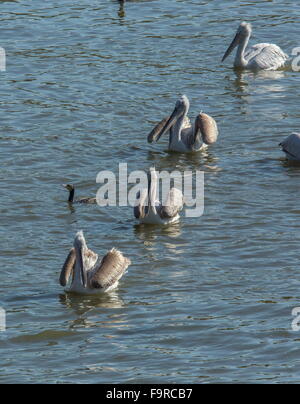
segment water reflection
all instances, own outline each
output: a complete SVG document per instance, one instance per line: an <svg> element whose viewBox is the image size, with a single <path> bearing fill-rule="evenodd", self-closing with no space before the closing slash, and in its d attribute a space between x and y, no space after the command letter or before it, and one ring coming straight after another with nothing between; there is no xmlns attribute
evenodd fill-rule
<svg viewBox="0 0 300 404"><path fill-rule="evenodd" d="M179 222L167 226L161 227L156 225L152 225L138 224L134 226L134 233L137 239L138 238L143 242L145 246L153 247L159 239L163 236L167 236L174 239L179 237L182 233L182 224ZM171 248L175 247L169 243L165 243Z"/></svg>
<svg viewBox="0 0 300 404"><path fill-rule="evenodd" d="M112 292L100 294L95 296L90 295L86 296L71 293L59 294L59 303L66 308L73 311L77 316L74 320L70 321L70 329L75 328L91 328L103 323L103 319L101 319L101 315L105 316L105 322L106 326L115 326L121 322L121 326L123 327L124 319L120 318L121 314L108 315L107 309L118 309L125 306L123 299L118 295L117 291L112 291ZM98 309L105 309L103 312Z"/></svg>
<svg viewBox="0 0 300 404"><path fill-rule="evenodd" d="M118 16L122 19L126 16L125 9L125 3L128 2L140 2L141 0L122 0L117 0L119 4ZM142 0L144 2L149 0Z"/></svg>
<svg viewBox="0 0 300 404"><path fill-rule="evenodd" d="M285 71L264 71L264 70L256 72L236 70L234 70L235 74L235 79L233 80L228 76L225 78L230 82L231 88L235 91L231 94L235 97L243 99L243 97L249 96L251 94L246 90L249 90L249 85L255 82L255 86L256 92L261 89L262 93L271 92L285 91L284 87L280 85L276 81L280 80L285 77ZM270 82L265 81L270 79Z"/></svg>
<svg viewBox="0 0 300 404"><path fill-rule="evenodd" d="M125 3L125 0L118 0L119 2L119 6L118 15L120 18L124 18L125 16L125 11L124 7Z"/></svg>
<svg viewBox="0 0 300 404"><path fill-rule="evenodd" d="M289 160L283 157L280 159L283 166L284 167L290 169L287 171L292 172L299 172L300 166L300 161L294 160Z"/></svg>
<svg viewBox="0 0 300 404"><path fill-rule="evenodd" d="M285 76L285 71L262 71L254 72L248 71L234 70L235 77L229 76L225 77L227 81L228 85L225 86L226 93L236 100L238 100L238 104L241 114L246 115L250 115L258 102L254 101L257 96L270 97L271 99L276 98L281 98L285 96L285 88L280 82ZM272 104L265 103L263 112L274 114L274 105ZM266 109L269 104L269 110ZM279 119L281 116L279 113Z"/></svg>
<svg viewBox="0 0 300 404"><path fill-rule="evenodd" d="M164 154L153 151L148 152L147 160L150 162L149 165L155 166L158 171L166 170L170 171L177 170L188 170L203 169L205 166L211 170L218 169L217 163L219 158L214 155L214 151L210 148L208 148L200 152L194 153L179 153L168 151Z"/></svg>
<svg viewBox="0 0 300 404"><path fill-rule="evenodd" d="M107 308L113 309L114 308L119 308L124 306L124 301L120 297L116 290L108 293L104 293L96 295L88 295L86 296L68 292L59 295L59 302L68 308L73 310L76 314L81 315L96 307Z"/></svg>
<svg viewBox="0 0 300 404"><path fill-rule="evenodd" d="M249 95L247 91L249 84L249 83L246 79L246 78L242 72L238 72L236 71L235 79L231 81L231 77L227 76L226 77L226 78L232 87L234 91L232 95L242 99L244 97Z"/></svg>
<svg viewBox="0 0 300 404"><path fill-rule="evenodd" d="M261 80L259 79L265 80L267 79L272 80L276 80L281 79L286 76L285 75L285 71L281 70L272 71L264 70L257 71L257 72L241 70L235 70L235 75L236 73L237 78L245 80L252 80L256 79Z"/></svg>
<svg viewBox="0 0 300 404"><path fill-rule="evenodd" d="M73 205L73 203L69 202L67 202L68 208L71 214L74 214L76 211Z"/></svg>

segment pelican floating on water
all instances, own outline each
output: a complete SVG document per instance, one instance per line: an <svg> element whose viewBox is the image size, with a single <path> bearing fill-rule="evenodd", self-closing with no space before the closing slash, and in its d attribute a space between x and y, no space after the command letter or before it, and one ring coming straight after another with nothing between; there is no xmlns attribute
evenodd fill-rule
<svg viewBox="0 0 300 404"><path fill-rule="evenodd" d="M290 135L282 141L282 142L278 145L282 147L282 151L285 153L288 160L300 161L300 133L293 133Z"/></svg>
<svg viewBox="0 0 300 404"><path fill-rule="evenodd" d="M131 263L129 259L123 256L121 252L114 248L109 251L101 260L98 255L88 248L82 230L75 235L74 246L70 251L61 271L59 282L64 288L68 283L70 276L72 275L71 285L67 291L85 294L93 294L110 291L118 286L118 282L125 272L127 268Z"/></svg>
<svg viewBox="0 0 300 404"><path fill-rule="evenodd" d="M162 135L169 131L169 150L179 152L197 152L216 142L218 135L218 130L217 125L214 119L208 115L201 112L196 118L194 123L192 126L187 116L190 104L188 99L184 94L176 101L175 108L171 116L165 118L155 126L148 136L148 142L152 143L159 140Z"/></svg>
<svg viewBox="0 0 300 404"><path fill-rule="evenodd" d="M250 23L242 22L238 28L237 32L232 42L223 56L222 61L223 62L237 45L238 47L234 63L234 67L238 68L256 70L276 70L283 67L288 59L288 55L283 52L281 48L274 44L264 43L257 44L251 47L246 50L247 45L252 32L252 27Z"/></svg>
<svg viewBox="0 0 300 404"><path fill-rule="evenodd" d="M134 209L134 217L139 220L141 224L158 224L165 225L174 223L179 221L180 217L179 213L183 208L183 195L181 191L175 187L171 188L167 196L166 201L162 204L157 198L158 178L157 173L154 168L151 168L148 178L148 188L137 194L138 202Z"/></svg>
<svg viewBox="0 0 300 404"><path fill-rule="evenodd" d="M92 204L96 204L97 202L96 198L92 197L86 198L81 198L77 200L74 200L75 189L74 185L70 184L63 184L63 187L69 191L69 195L68 202L71 203L81 203Z"/></svg>

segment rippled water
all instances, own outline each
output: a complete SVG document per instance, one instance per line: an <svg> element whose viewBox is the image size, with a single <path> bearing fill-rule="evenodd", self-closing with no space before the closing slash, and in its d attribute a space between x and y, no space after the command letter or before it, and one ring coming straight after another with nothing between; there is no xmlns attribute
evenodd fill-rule
<svg viewBox="0 0 300 404"><path fill-rule="evenodd" d="M7 312L7 331L0 333L1 383L74 382L110 383L209 382L299 382L300 333L291 330L292 308L300 306L299 255L300 229L299 187L300 167L286 164L277 145L287 135L299 128L299 73L289 71L265 74L236 74L232 68L232 57L221 66L220 61L241 19L254 23L252 43L268 41L277 43L287 52L298 46L300 7L295 1L183 1L177 0L127 1L123 10L118 1L107 0L34 2L21 1L1 1L1 46L6 49L7 71L0 74L1 96L1 133L0 137L1 177L1 305ZM159 169L200 169L205 171L205 211L203 217L192 219L182 218L181 223L167 228L135 226L131 208L100 208L96 206L76 206L70 212L61 183L72 182L78 186L78 195L94 195L97 190L96 175L102 169L117 171L118 162L128 162L130 170L145 169L154 164ZM134 262L117 290L102 297L82 297L66 295L58 284L59 272L77 229L84 229L90 247L102 253L115 244ZM158 119L171 112L176 99L183 92L190 98L192 118L202 109L216 118L220 129L219 141L205 154L190 156L166 153L166 140L153 146L146 143L146 135Z"/></svg>

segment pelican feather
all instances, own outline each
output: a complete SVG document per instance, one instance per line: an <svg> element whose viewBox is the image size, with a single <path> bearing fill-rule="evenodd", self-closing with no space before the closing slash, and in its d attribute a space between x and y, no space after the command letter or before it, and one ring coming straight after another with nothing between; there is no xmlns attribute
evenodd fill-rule
<svg viewBox="0 0 300 404"><path fill-rule="evenodd" d="M94 293L105 292L114 288L117 287L119 279L122 277L131 262L128 258L124 257L122 253L113 247L101 260L97 254L88 248L82 230L75 235L74 246L70 251L62 268L59 280L61 286L66 287L72 274L72 278L68 291L85 294Z"/></svg>

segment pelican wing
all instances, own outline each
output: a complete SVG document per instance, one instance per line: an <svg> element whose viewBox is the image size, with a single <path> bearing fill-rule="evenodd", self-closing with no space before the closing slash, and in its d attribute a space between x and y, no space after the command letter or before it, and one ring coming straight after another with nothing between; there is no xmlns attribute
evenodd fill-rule
<svg viewBox="0 0 300 404"><path fill-rule="evenodd" d="M300 134L298 133L293 133L283 140L279 145L285 153L293 159L300 160Z"/></svg>
<svg viewBox="0 0 300 404"><path fill-rule="evenodd" d="M171 218L175 217L178 213L182 210L184 202L182 193L179 189L175 188L172 188L169 193L165 202L160 208L159 210L159 214L162 219Z"/></svg>
<svg viewBox="0 0 300 404"><path fill-rule="evenodd" d="M122 277L125 272L127 268L131 263L131 261L125 257L124 257L122 253L114 248L105 255L100 263L92 272L90 278L90 283L93 288L101 288L106 289L113 285Z"/></svg>
<svg viewBox="0 0 300 404"><path fill-rule="evenodd" d="M170 118L172 116L167 116L158 123L149 134L147 138L148 142L148 143L152 143L156 140L158 136L161 132L164 127Z"/></svg>
<svg viewBox="0 0 300 404"><path fill-rule="evenodd" d="M253 46L248 49L245 53L245 58L248 62L248 68L255 68L267 70L276 70L284 66L288 59L288 55L283 52L281 48L274 44L265 43L261 43Z"/></svg>
<svg viewBox="0 0 300 404"><path fill-rule="evenodd" d="M201 112L196 119L197 125L200 130L203 142L207 145L211 145L217 141L218 134L218 130L216 121L210 116L206 114Z"/></svg>
<svg viewBox="0 0 300 404"><path fill-rule="evenodd" d="M67 285L69 279L71 274L72 274L75 264L76 258L75 250L76 249L72 248L69 253L62 268L59 280L60 285L64 287Z"/></svg>

